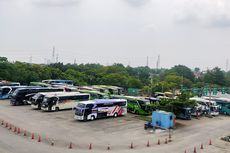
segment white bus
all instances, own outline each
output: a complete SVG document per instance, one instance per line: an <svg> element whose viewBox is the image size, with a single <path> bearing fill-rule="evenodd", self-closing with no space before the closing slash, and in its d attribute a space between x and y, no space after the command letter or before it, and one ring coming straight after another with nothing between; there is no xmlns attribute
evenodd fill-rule
<svg viewBox="0 0 230 153"><path fill-rule="evenodd" d="M85 93L73 92L66 92L65 94L57 95L49 95L45 96L41 105L41 109L45 111L58 111L62 109L73 109L76 104L81 101L85 101L90 99L90 95Z"/></svg>
<svg viewBox="0 0 230 153"><path fill-rule="evenodd" d="M217 103L211 99L211 100L206 97L198 98L200 97L192 97L194 98L190 98L190 100L195 100L199 104L203 107L201 107L205 115L206 114L210 114L212 116L218 116L219 114L219 106L215 104Z"/></svg>
<svg viewBox="0 0 230 153"><path fill-rule="evenodd" d="M55 96L64 95L67 93L65 92L41 92L34 95L34 96L29 99L29 101L27 101L27 103L32 105L30 106L34 109L41 109L41 104L45 97L46 96Z"/></svg>
<svg viewBox="0 0 230 153"><path fill-rule="evenodd" d="M85 120L83 121L89 120L93 120L97 118L102 118L111 116L115 117L125 115L127 114L127 100L123 99L98 99L96 100L79 102L77 106L76 105L75 116L74 118L77 120Z"/></svg>

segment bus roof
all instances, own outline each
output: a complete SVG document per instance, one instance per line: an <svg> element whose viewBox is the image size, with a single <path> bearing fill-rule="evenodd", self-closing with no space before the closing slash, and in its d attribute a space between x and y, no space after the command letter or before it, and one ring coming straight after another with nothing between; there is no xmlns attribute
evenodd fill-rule
<svg viewBox="0 0 230 153"><path fill-rule="evenodd" d="M83 101L79 103L86 104L97 104L104 103L119 102L123 102L127 100L125 99L97 99L95 100Z"/></svg>
<svg viewBox="0 0 230 153"><path fill-rule="evenodd" d="M89 95L90 97L90 95L86 93L72 92L64 92L60 93L47 95L44 97L50 98L56 96L57 97L70 96L76 96L85 95Z"/></svg>
<svg viewBox="0 0 230 153"><path fill-rule="evenodd" d="M104 95L108 95L106 94L98 91L90 90L79 90L79 92L84 93L97 94Z"/></svg>

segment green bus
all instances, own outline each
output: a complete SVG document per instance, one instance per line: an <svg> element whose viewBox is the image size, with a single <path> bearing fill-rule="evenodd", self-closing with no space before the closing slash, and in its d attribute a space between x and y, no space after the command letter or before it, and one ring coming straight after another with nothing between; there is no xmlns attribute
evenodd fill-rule
<svg viewBox="0 0 230 153"><path fill-rule="evenodd" d="M99 99L109 99L109 98L108 94L97 91L87 90L79 90L80 93L86 93L90 94L90 98L91 96L90 100Z"/></svg>
<svg viewBox="0 0 230 153"><path fill-rule="evenodd" d="M148 105L150 105L150 100L148 100L142 97L127 96L111 95L110 98L115 99L126 99L128 103L127 107L127 111L133 113L133 114L144 115L150 115L152 111L152 110L149 109Z"/></svg>

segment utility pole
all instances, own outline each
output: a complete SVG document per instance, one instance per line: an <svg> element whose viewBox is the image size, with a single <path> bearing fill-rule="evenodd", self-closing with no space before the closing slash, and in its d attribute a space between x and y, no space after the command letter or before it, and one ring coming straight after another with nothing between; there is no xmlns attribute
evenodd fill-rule
<svg viewBox="0 0 230 153"><path fill-rule="evenodd" d="M32 56L30 56L29 59L29 63L32 64Z"/></svg>
<svg viewBox="0 0 230 153"><path fill-rule="evenodd" d="M149 67L149 57L147 55L147 59L146 66Z"/></svg>
<svg viewBox="0 0 230 153"><path fill-rule="evenodd" d="M158 70L160 66L160 55L158 55L156 66L157 71Z"/></svg>
<svg viewBox="0 0 230 153"><path fill-rule="evenodd" d="M74 66L76 63L76 57L74 60Z"/></svg>
<svg viewBox="0 0 230 153"><path fill-rule="evenodd" d="M230 71L229 70L229 61L230 60L226 59L226 72Z"/></svg>
<svg viewBox="0 0 230 153"><path fill-rule="evenodd" d="M52 57L52 63L55 63L55 46L53 46Z"/></svg>

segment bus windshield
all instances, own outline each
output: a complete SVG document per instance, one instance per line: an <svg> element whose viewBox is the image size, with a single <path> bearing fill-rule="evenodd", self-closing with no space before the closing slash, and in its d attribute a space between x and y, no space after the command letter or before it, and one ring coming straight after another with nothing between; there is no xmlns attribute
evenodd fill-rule
<svg viewBox="0 0 230 153"><path fill-rule="evenodd" d="M150 103L150 101L146 100L138 100L138 103L141 105L149 105Z"/></svg>
<svg viewBox="0 0 230 153"><path fill-rule="evenodd" d="M77 107L81 108L85 108L85 104L81 103L78 103Z"/></svg>

